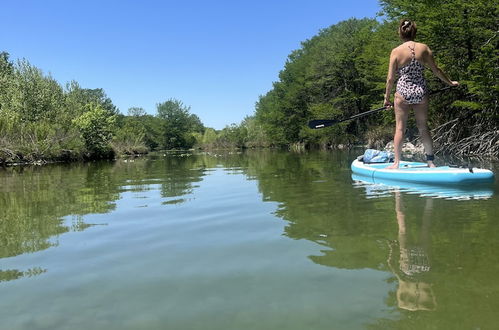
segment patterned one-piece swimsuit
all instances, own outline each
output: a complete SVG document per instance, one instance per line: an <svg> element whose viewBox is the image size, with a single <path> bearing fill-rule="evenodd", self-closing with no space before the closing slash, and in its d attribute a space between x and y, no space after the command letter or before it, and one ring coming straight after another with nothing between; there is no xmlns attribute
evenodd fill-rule
<svg viewBox="0 0 499 330"><path fill-rule="evenodd" d="M396 90L405 100L409 104L417 104L422 103L424 98L427 93L427 86L426 81L423 75L424 67L415 57L414 47L408 46L411 52L412 59L409 63L398 70L399 78L396 86Z"/></svg>

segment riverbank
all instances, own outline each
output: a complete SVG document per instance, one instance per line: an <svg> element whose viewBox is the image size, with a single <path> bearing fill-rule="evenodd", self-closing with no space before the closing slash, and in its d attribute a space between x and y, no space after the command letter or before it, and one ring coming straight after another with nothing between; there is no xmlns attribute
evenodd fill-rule
<svg viewBox="0 0 499 330"><path fill-rule="evenodd" d="M393 151L393 141L389 141L384 147L374 146L368 144L354 145L316 146L311 147L303 144L293 144L286 148L275 148L271 147L261 148L197 148L173 150L164 150L150 151L143 153L111 153L109 158L102 157L98 158L84 157L41 159L25 160L21 159L9 160L0 158L0 167L33 166L41 166L55 164L85 163L106 160L134 159L148 157L164 157L168 155L173 155L183 157L196 154L203 155L225 155L240 154L248 152L272 150L293 153L307 153L316 150L322 150L326 152L346 151L351 152L356 152L360 155L367 149L376 149L380 150ZM437 154L437 164L439 158L441 164L448 162L454 164L483 163L483 161L490 164L499 162L499 158L475 155L464 156L456 154L442 152ZM422 143L405 142L402 148L402 158L409 160L424 160L424 149Z"/></svg>
<svg viewBox="0 0 499 330"><path fill-rule="evenodd" d="M134 154L126 153L119 154L112 152L106 157L97 157L93 158L88 155L81 155L77 157L69 157L47 158L29 159L25 159L22 157L6 159L4 158L0 158L0 167L27 166L41 166L49 164L77 163L81 163L97 161L104 160L112 160L126 158L133 158L142 157L147 155L150 153L138 153Z"/></svg>

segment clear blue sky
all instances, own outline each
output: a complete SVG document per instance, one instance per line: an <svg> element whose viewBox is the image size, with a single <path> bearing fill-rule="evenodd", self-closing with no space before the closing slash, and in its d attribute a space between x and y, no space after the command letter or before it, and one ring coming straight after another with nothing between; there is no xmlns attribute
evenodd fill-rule
<svg viewBox="0 0 499 330"><path fill-rule="evenodd" d="M63 85L74 79L84 88L102 88L124 115L133 106L143 107L148 113L155 114L157 103L176 97L191 108L191 113L197 114L206 126L220 129L231 123L238 123L247 115L253 114L255 102L271 88L291 51L300 48L301 42L314 36L319 30L351 17L374 17L380 8L377 0L356 0L344 1L322 0L298 1L290 0L214 1L190 0L178 1L126 1L19 0L2 2L0 13L0 51L8 51L12 59L25 58L32 64L50 74Z"/></svg>

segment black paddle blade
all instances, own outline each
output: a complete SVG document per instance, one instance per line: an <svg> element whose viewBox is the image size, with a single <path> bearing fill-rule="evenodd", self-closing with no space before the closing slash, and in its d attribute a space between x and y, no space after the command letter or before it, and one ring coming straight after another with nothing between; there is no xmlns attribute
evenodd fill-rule
<svg viewBox="0 0 499 330"><path fill-rule="evenodd" d="M331 126L339 122L338 120L311 120L313 121L309 121L308 126L313 129L318 129Z"/></svg>

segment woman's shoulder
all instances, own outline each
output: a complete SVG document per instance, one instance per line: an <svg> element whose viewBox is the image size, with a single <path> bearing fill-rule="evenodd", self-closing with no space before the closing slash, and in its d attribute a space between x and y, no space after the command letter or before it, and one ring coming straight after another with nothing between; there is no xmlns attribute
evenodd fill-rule
<svg viewBox="0 0 499 330"><path fill-rule="evenodd" d="M402 45L398 45L400 46L394 47L391 51L391 55L395 55L399 54L402 48Z"/></svg>
<svg viewBox="0 0 499 330"><path fill-rule="evenodd" d="M392 49L392 53L401 52L405 52L409 46L410 49L411 48L414 46L416 48L423 49L427 49L428 47L426 44L418 42L413 42L412 40L409 44L409 42L405 42L397 46Z"/></svg>
<svg viewBox="0 0 499 330"><path fill-rule="evenodd" d="M403 48L404 43L403 45L403 43L393 48L392 51L393 52L399 51L402 47Z"/></svg>
<svg viewBox="0 0 499 330"><path fill-rule="evenodd" d="M417 47L425 51L429 50L430 48L425 43L415 42L416 47Z"/></svg>

